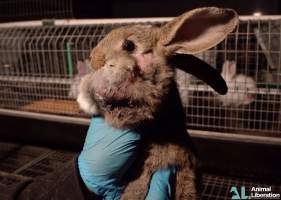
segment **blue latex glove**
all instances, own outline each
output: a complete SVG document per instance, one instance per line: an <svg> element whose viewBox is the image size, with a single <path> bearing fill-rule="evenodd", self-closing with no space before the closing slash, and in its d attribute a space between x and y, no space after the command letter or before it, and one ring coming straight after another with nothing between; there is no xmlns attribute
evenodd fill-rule
<svg viewBox="0 0 281 200"><path fill-rule="evenodd" d="M107 124L102 117L93 117L87 134L83 149L78 158L78 166L81 177L88 189L98 195L103 197L106 200L116 200L120 199L122 192L124 188L122 178L136 157L137 149L141 139L139 134L129 129L117 129ZM171 194L170 178L175 172L175 168L167 168L155 172L151 180L148 194L146 200L165 200L170 198Z"/></svg>
<svg viewBox="0 0 281 200"><path fill-rule="evenodd" d="M167 200L171 199L172 193L172 188L171 183L173 182L172 180L175 176L176 172L176 168L172 166L167 168L156 171L153 175L151 179L151 180L148 193L145 200Z"/></svg>

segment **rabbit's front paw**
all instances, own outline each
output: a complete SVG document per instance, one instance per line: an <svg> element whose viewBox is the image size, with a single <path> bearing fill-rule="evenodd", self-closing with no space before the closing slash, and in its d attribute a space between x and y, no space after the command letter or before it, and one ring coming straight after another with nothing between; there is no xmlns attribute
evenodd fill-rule
<svg viewBox="0 0 281 200"><path fill-rule="evenodd" d="M98 108L96 104L91 100L90 99L85 97L81 94L79 94L77 100L78 103L80 108L85 112L88 114L99 114Z"/></svg>

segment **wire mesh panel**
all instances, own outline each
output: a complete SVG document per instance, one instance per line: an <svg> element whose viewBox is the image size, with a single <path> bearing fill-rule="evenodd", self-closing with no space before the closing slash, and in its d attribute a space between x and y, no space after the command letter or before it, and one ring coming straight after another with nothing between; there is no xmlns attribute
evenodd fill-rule
<svg viewBox="0 0 281 200"><path fill-rule="evenodd" d="M48 18L69 18L73 17L73 0L0 0L0 22L26 20Z"/></svg>
<svg viewBox="0 0 281 200"><path fill-rule="evenodd" d="M116 24L102 24L80 25L32 26L8 27L0 29L0 106L3 108L16 109L25 111L29 111L70 115L80 115L78 106L74 100L77 95L78 85L81 78L89 68L89 60L90 50L112 29L126 24L114 23Z"/></svg>
<svg viewBox="0 0 281 200"><path fill-rule="evenodd" d="M240 133L276 136L280 136L281 130L281 118L280 113L281 109L280 105L281 99L281 69L280 65L281 61L280 52L281 37L280 26L280 19L263 19L242 19L236 30L227 37L227 39L209 51L215 54L215 61L206 61L213 65L220 71L228 86L229 91L226 96L221 96L208 89L201 84L195 81L197 83L194 87L182 88L182 90L189 89L188 123L190 127L197 129L215 130Z"/></svg>
<svg viewBox="0 0 281 200"><path fill-rule="evenodd" d="M89 51L100 39L105 28L98 25L93 27L89 26L64 26L8 28L0 30L1 40L1 56L0 81L1 107L15 108L28 111L53 112L61 114L77 114L79 110L74 102L69 100L71 83L78 85L80 78L76 65L79 60L84 61L89 56Z"/></svg>
<svg viewBox="0 0 281 200"><path fill-rule="evenodd" d="M73 159L74 155L73 153L63 152L52 151L46 156L40 158L42 159L37 159L34 163L34 161L28 165L26 165L16 171L16 173L24 176L31 177L43 176L44 175L52 172L56 169L58 169L64 165L64 164L72 159Z"/></svg>
<svg viewBox="0 0 281 200"><path fill-rule="evenodd" d="M25 146L16 144L6 143L1 143L0 152L0 171L8 172L10 173L14 172L19 168L24 165L28 163L35 158L40 156L45 153L48 149L38 147L30 146Z"/></svg>
<svg viewBox="0 0 281 200"><path fill-rule="evenodd" d="M177 79L183 104L187 113L188 127L193 129L256 135L274 136L281 137L281 58L280 54L281 34L281 17L248 18L242 17L239 26L222 42L213 48L197 55L217 69L226 81L229 89L227 95L223 96L217 94L206 85L197 79L180 71L177 72ZM78 21L74 23L61 23L57 22L52 25L33 24L21 25L14 24L10 26L6 25L0 27L0 107L8 109L76 116L83 116L74 100L77 95L78 83L89 68L89 59L90 50L112 29L121 26L135 23L139 20L94 21ZM141 20L141 24L163 24L167 20L157 19L150 21Z"/></svg>

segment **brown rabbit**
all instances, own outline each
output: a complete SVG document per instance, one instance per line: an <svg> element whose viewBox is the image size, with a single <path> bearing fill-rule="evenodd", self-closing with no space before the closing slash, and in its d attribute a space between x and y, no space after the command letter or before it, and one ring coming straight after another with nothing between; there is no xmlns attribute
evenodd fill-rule
<svg viewBox="0 0 281 200"><path fill-rule="evenodd" d="M174 78L175 67L180 68L198 77L213 87L217 92L224 94L227 90L225 83L218 73L204 62L188 54L195 54L210 48L221 41L234 29L238 22L238 17L235 11L228 9L223 9L212 7L194 9L185 13L161 27L145 26L137 25L119 28L112 31L91 51L91 64L93 71L84 77L81 81L77 100L81 108L86 112L92 114L101 114L110 125L119 128L131 128L142 134L142 148L132 169L134 176L129 180L121 199L129 200L140 200L145 198L151 175L157 170L172 165L177 166L177 174L175 180L174 199L195 199L197 195L197 189L196 160L191 141L186 131L185 116Z"/></svg>

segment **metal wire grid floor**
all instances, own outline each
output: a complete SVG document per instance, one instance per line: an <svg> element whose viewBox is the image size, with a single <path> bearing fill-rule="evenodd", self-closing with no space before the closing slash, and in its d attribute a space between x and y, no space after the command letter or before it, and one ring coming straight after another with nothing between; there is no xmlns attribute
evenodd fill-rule
<svg viewBox="0 0 281 200"><path fill-rule="evenodd" d="M74 153L56 151L45 148L32 146L24 146L16 144L6 143L1 143L0 148L0 171L30 177L34 177L47 174L51 172L62 164L63 164L70 160L74 155Z"/></svg>
<svg viewBox="0 0 281 200"><path fill-rule="evenodd" d="M29 146L24 146L15 144L5 143L0 143L0 184L5 185L11 185L31 177L35 177L42 176L46 174L50 173L60 166L72 159L75 153L62 151L57 151L39 147ZM232 186L240 187L245 186L246 188L257 187L266 187L271 186L273 192L281 192L281 185L272 184L264 182L261 182L249 179L244 179L237 177L230 177L221 175L209 174L203 174L203 189L202 194L200 198L202 200L222 200L231 199L231 195L230 190Z"/></svg>

